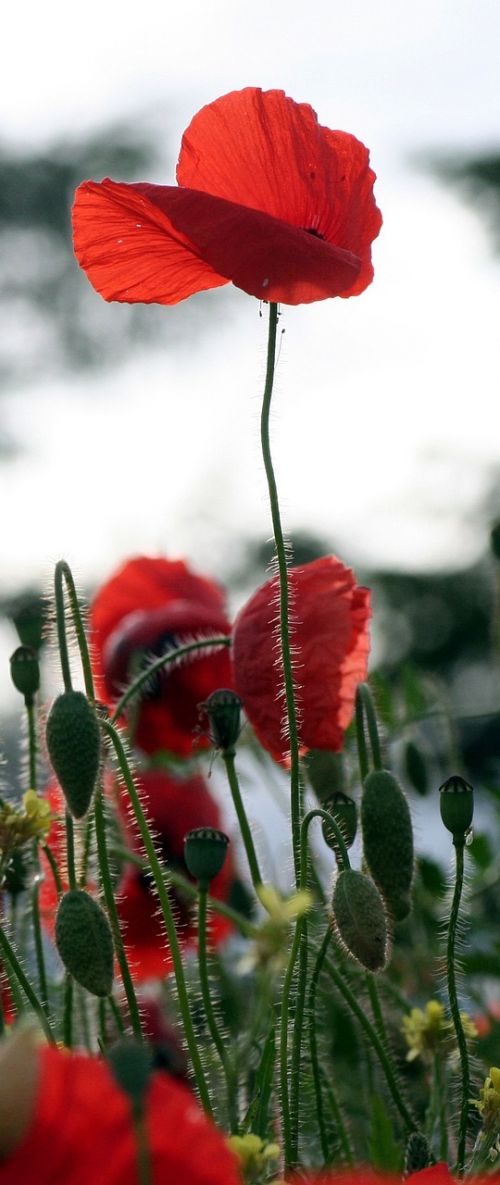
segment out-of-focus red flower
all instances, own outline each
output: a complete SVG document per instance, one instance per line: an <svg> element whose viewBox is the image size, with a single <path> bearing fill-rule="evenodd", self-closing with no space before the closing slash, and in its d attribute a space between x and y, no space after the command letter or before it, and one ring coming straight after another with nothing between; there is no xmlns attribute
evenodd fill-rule
<svg viewBox="0 0 500 1185"><path fill-rule="evenodd" d="M137 782L146 815L158 837L158 846L166 865L178 871L191 880L184 861L184 838L187 832L197 827L221 828L221 819L218 807L201 775L182 778L160 771L153 771L139 775ZM129 867L119 888L118 910L124 926L124 936L133 976L137 982L164 977L172 968L171 956L158 909L158 902L151 875L137 868ZM192 905L173 887L170 891L174 903L180 939L184 948L196 946L197 927ZM209 893L218 900L227 901L235 877L230 852L221 871L212 882ZM213 913L210 922L211 943L221 944L232 930L231 924L226 917ZM131 847L140 848L132 828L128 842Z"/></svg>
<svg viewBox="0 0 500 1185"><path fill-rule="evenodd" d="M369 167L369 152L353 135L320 126L310 105L296 103L280 91L250 87L221 97L198 111L183 137L177 169L177 186L86 181L77 189L73 213L75 255L95 288L106 300L173 304L197 292L231 282L255 298L295 305L335 296L353 296L363 291L372 280L371 245L383 221L373 198L374 173Z"/></svg>
<svg viewBox="0 0 500 1185"><path fill-rule="evenodd" d="M202 775L183 777L161 771L150 771L137 775L136 782L148 821L157 838L157 849L166 865L192 881L184 861L184 838L187 832L197 827L210 827L221 829L220 811ZM117 904L132 976L137 983L166 976L172 969L172 961L151 873L129 864L117 889ZM169 892L175 911L179 940L184 949L196 947L197 927L192 904L173 886ZM46 929L53 935L57 897L52 875L42 854L45 878L40 890L40 904ZM143 849L134 824L130 820L125 794L113 788L118 795L118 806L124 829L124 840L128 849L143 856ZM227 901L235 878L230 851L222 870L211 883L210 894L218 900ZM64 828L62 821L55 820L48 838L48 842L64 870L65 864ZM232 931L231 922L223 916L213 913L210 919L210 938L214 945L220 945ZM64 814L64 800L60 787L54 782L46 792L53 812L62 818Z"/></svg>
<svg viewBox="0 0 500 1185"><path fill-rule="evenodd" d="M352 571L332 555L289 570L291 636L301 752L311 748L339 751L342 746L344 732L352 718L357 684L366 678L369 641L370 594L368 589L357 586ZM286 763L290 751L285 729L286 714L279 637L279 580L276 576L256 591L240 612L234 625L232 652L236 691L240 695L247 715L262 745L277 759Z"/></svg>
<svg viewBox="0 0 500 1185"><path fill-rule="evenodd" d="M194 639L229 634L230 626L226 612L224 591L214 581L191 571L184 561L140 556L129 560L100 588L90 608L90 632L98 697L110 705L117 700L127 684L144 663ZM201 655L196 653L187 661L171 670L166 669L153 677L131 708L135 724L134 743L146 753L168 750L179 756L190 756L196 736L199 704L219 687L232 687L231 665L227 648Z"/></svg>
<svg viewBox="0 0 500 1185"><path fill-rule="evenodd" d="M368 1166L360 1166L350 1170L323 1171L317 1174L294 1174L293 1179L294 1185L396 1185L400 1181L399 1177L376 1172ZM452 1185L453 1178L446 1163L438 1163L427 1168L411 1174L404 1179L418 1185ZM485 1184L492 1181L492 1176L482 1178L478 1177L470 1178L472 1185L477 1185L481 1182Z"/></svg>
<svg viewBox="0 0 500 1185"><path fill-rule="evenodd" d="M8 985L6 981L3 965L0 962L0 1004L5 1025L10 1025L15 1020L16 1014Z"/></svg>
<svg viewBox="0 0 500 1185"><path fill-rule="evenodd" d="M106 1063L96 1058L46 1047L19 1052L19 1057L38 1058L37 1083L32 1082L32 1114L25 1134L6 1160L0 1161L0 1185L87 1185L92 1181L105 1185L137 1185L137 1150L129 1099L116 1083ZM162 1073L155 1073L150 1080L145 1103L147 1136L151 1160L151 1177L156 1182L182 1182L188 1185L241 1185L235 1162L223 1138L202 1112L187 1089Z"/></svg>

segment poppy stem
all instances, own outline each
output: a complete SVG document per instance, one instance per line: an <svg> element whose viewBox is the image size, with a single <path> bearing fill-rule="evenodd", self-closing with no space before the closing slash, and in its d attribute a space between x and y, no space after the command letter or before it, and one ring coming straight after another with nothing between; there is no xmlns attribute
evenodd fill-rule
<svg viewBox="0 0 500 1185"><path fill-rule="evenodd" d="M462 1082L462 1096L458 1137L456 1172L460 1178L464 1174L467 1131L470 1105L470 1074L467 1044L459 1008L456 983L455 960L456 937L464 878L464 839L459 842L455 836L454 841L456 857L456 869L455 884L448 931L447 948L447 978L449 1002L460 1058Z"/></svg>
<svg viewBox="0 0 500 1185"><path fill-rule="evenodd" d="M324 1114L321 1067L318 1056L316 1025L316 999L319 980L333 932L329 928L325 934L316 959L309 986L308 1011L309 1040L311 1063L316 1104L316 1113L320 1136L321 1147L325 1165L331 1163L332 1157ZM348 1133L330 1074L328 1080L328 1093L330 1106L336 1126L336 1133L343 1161L351 1167L354 1162L353 1154Z"/></svg>
<svg viewBox="0 0 500 1185"><path fill-rule="evenodd" d="M197 1089L203 1108L212 1119L213 1111L196 1038L178 939L167 887L168 874L162 869L144 813L128 762L124 746L119 732L109 721L102 719L102 726L113 745L123 781L128 793L155 884L166 929L172 959L181 1016Z"/></svg>
<svg viewBox="0 0 500 1185"><path fill-rule="evenodd" d="M119 964L128 1006L131 1026L134 1034L137 1038L142 1039L139 1009L122 937L111 877L106 836L106 825L104 804L102 790L98 789L94 804L97 850L102 888L112 930L114 945Z"/></svg>
<svg viewBox="0 0 500 1185"><path fill-rule="evenodd" d="M246 853L253 885L256 890L262 883L262 877L250 827L242 798L235 766L234 750L226 749L222 753L234 805Z"/></svg>
<svg viewBox="0 0 500 1185"><path fill-rule="evenodd" d="M363 782L368 772L366 744L364 730L365 720L367 726L372 756L373 766L376 771L382 769L382 761L379 735L375 709L371 692L366 683L360 683L356 691L356 725L360 768Z"/></svg>
<svg viewBox="0 0 500 1185"><path fill-rule="evenodd" d="M208 899L207 886L199 882L198 887L198 966L202 999L209 1033L220 1060L226 1081L229 1124L232 1135L238 1131L238 1116L236 1102L236 1086L235 1075L230 1063L224 1041L219 1031L217 1020L212 1002L210 986L207 943Z"/></svg>
<svg viewBox="0 0 500 1185"><path fill-rule="evenodd" d="M278 305L270 302L266 375L261 418L261 446L268 487L279 578L279 615L281 650L290 752L292 840L296 886L300 881L300 851L301 799L298 728L291 649L289 611L290 607L287 567L287 556L281 520L277 487L271 455L269 422L275 370Z"/></svg>

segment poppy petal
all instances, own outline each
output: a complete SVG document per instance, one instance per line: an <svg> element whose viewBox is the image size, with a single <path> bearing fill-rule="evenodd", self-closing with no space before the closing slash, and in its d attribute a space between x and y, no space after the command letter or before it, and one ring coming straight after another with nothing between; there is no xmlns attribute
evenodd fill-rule
<svg viewBox="0 0 500 1185"><path fill-rule="evenodd" d="M338 750L342 747L344 731L352 717L357 683L366 677L368 648L369 592L356 586L352 571L331 555L289 570L289 580L293 647L300 742L302 753L311 748ZM273 578L257 591L239 614L234 627L232 651L236 690L242 699L246 713L261 743L278 760L287 763L289 746L286 738L280 667L277 663L278 579Z"/></svg>
<svg viewBox="0 0 500 1185"><path fill-rule="evenodd" d="M89 181L82 183L77 190L72 213L75 255L95 289L108 301L155 303L172 305L200 291L218 287L228 283L228 278L217 274L179 230L175 229L157 203L149 201L147 190L154 187L116 183L108 179L100 183Z"/></svg>

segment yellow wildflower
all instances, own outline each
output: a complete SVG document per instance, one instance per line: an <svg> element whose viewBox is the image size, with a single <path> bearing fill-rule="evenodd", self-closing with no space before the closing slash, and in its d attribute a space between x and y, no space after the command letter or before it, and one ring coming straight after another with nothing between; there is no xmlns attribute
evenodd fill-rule
<svg viewBox="0 0 500 1185"><path fill-rule="evenodd" d="M478 1110L482 1116L484 1128L490 1130L500 1129L500 1068L496 1067L491 1067L488 1075L485 1080L484 1084L479 1093L479 1101L473 1101L473 1104Z"/></svg>
<svg viewBox="0 0 500 1185"><path fill-rule="evenodd" d="M248 970L258 965L267 966L274 972L279 973L287 957L289 931L293 922L308 911L313 903L312 895L306 890L299 890L287 898L282 896L273 886L261 884L257 887L256 892L268 916L255 930L254 946L251 954L242 960L243 969Z"/></svg>
<svg viewBox="0 0 500 1185"><path fill-rule="evenodd" d="M4 803L0 808L0 853L9 854L22 846L31 839L45 839L50 829L52 818L52 814L48 802L36 794L32 789L24 794L22 801L22 809L10 803Z"/></svg>
<svg viewBox="0 0 500 1185"><path fill-rule="evenodd" d="M429 1000L424 1009L413 1008L407 1016L403 1018L402 1028L408 1047L407 1060L412 1061L420 1056L425 1060L430 1061L435 1053L440 1050L444 1053L450 1052L455 1035L452 1020L446 1018L444 1006L439 1001ZM466 1037L471 1039L477 1036L477 1029L467 1013L460 1012L464 1032Z"/></svg>
<svg viewBox="0 0 500 1185"><path fill-rule="evenodd" d="M267 1167L272 1160L276 1160L280 1154L279 1144L264 1141L261 1137L251 1133L241 1136L234 1135L228 1138L229 1146L240 1162L245 1180L252 1181L261 1171Z"/></svg>

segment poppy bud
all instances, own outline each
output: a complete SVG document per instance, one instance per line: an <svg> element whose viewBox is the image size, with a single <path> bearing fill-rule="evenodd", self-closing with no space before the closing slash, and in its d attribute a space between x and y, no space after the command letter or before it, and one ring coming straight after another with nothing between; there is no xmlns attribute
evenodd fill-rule
<svg viewBox="0 0 500 1185"><path fill-rule="evenodd" d="M50 759L64 794L69 811L78 820L88 811L99 772L100 752L100 729L95 712L84 694L78 691L66 691L55 700L47 721L46 738Z"/></svg>
<svg viewBox="0 0 500 1185"><path fill-rule="evenodd" d="M213 828L204 827L192 830L186 835L184 843L184 855L186 866L193 877L203 885L208 885L222 869L226 857L229 840L227 836L222 832Z"/></svg>
<svg viewBox="0 0 500 1185"><path fill-rule="evenodd" d="M410 911L410 892L413 874L413 836L410 812L405 796L395 777L388 770L375 770L368 775L364 783L361 811L363 835L363 852L369 871L382 895L390 915L397 921L404 919Z"/></svg>
<svg viewBox="0 0 500 1185"><path fill-rule="evenodd" d="M218 689L212 693L200 707L208 718L210 729L210 737L216 748L225 751L232 749L236 743L240 730L241 700L236 693L228 689Z"/></svg>
<svg viewBox="0 0 500 1185"><path fill-rule="evenodd" d="M404 762L405 772L408 780L419 795L424 796L428 793L429 781L426 763L420 749L413 741L409 741L406 746L404 756Z"/></svg>
<svg viewBox="0 0 500 1185"><path fill-rule="evenodd" d="M67 892L61 898L56 916L55 931L56 944L60 957L66 968L78 983L91 993L99 997L108 996L112 990L114 953L112 934L107 916L97 902L83 890L75 889Z"/></svg>
<svg viewBox="0 0 500 1185"><path fill-rule="evenodd" d="M107 1051L106 1058L115 1079L120 1087L128 1096L135 1107L140 1107L145 1094L153 1066L151 1049L143 1042L131 1037L126 1037L119 1040Z"/></svg>
<svg viewBox="0 0 500 1185"><path fill-rule="evenodd" d="M428 1167L430 1163L430 1151L428 1142L425 1136L420 1132L412 1132L409 1137L406 1147L404 1173L405 1177L422 1170Z"/></svg>
<svg viewBox="0 0 500 1185"><path fill-rule="evenodd" d="M10 659L12 681L16 689L24 696L26 705L30 707L33 703L34 696L39 689L40 681L40 672L38 658L35 650L31 646L22 645L15 650Z"/></svg>
<svg viewBox="0 0 500 1185"><path fill-rule="evenodd" d="M386 965L388 953L388 937L385 910L381 895L373 882L365 874L353 869L346 869L339 873L335 882L332 901L332 909L334 926L343 946L364 967L370 971L379 971Z"/></svg>
<svg viewBox="0 0 500 1185"><path fill-rule="evenodd" d="M323 802L323 807L336 821L343 836L346 847L350 848L354 841L357 829L357 811L355 801L339 791ZM338 848L337 840L332 827L327 821L323 819L322 830L324 839L328 846L336 853Z"/></svg>
<svg viewBox="0 0 500 1185"><path fill-rule="evenodd" d="M455 846L464 845L466 833L471 826L473 817L474 801L473 787L458 775L451 775L440 787L440 811L442 820L446 828L452 833Z"/></svg>

